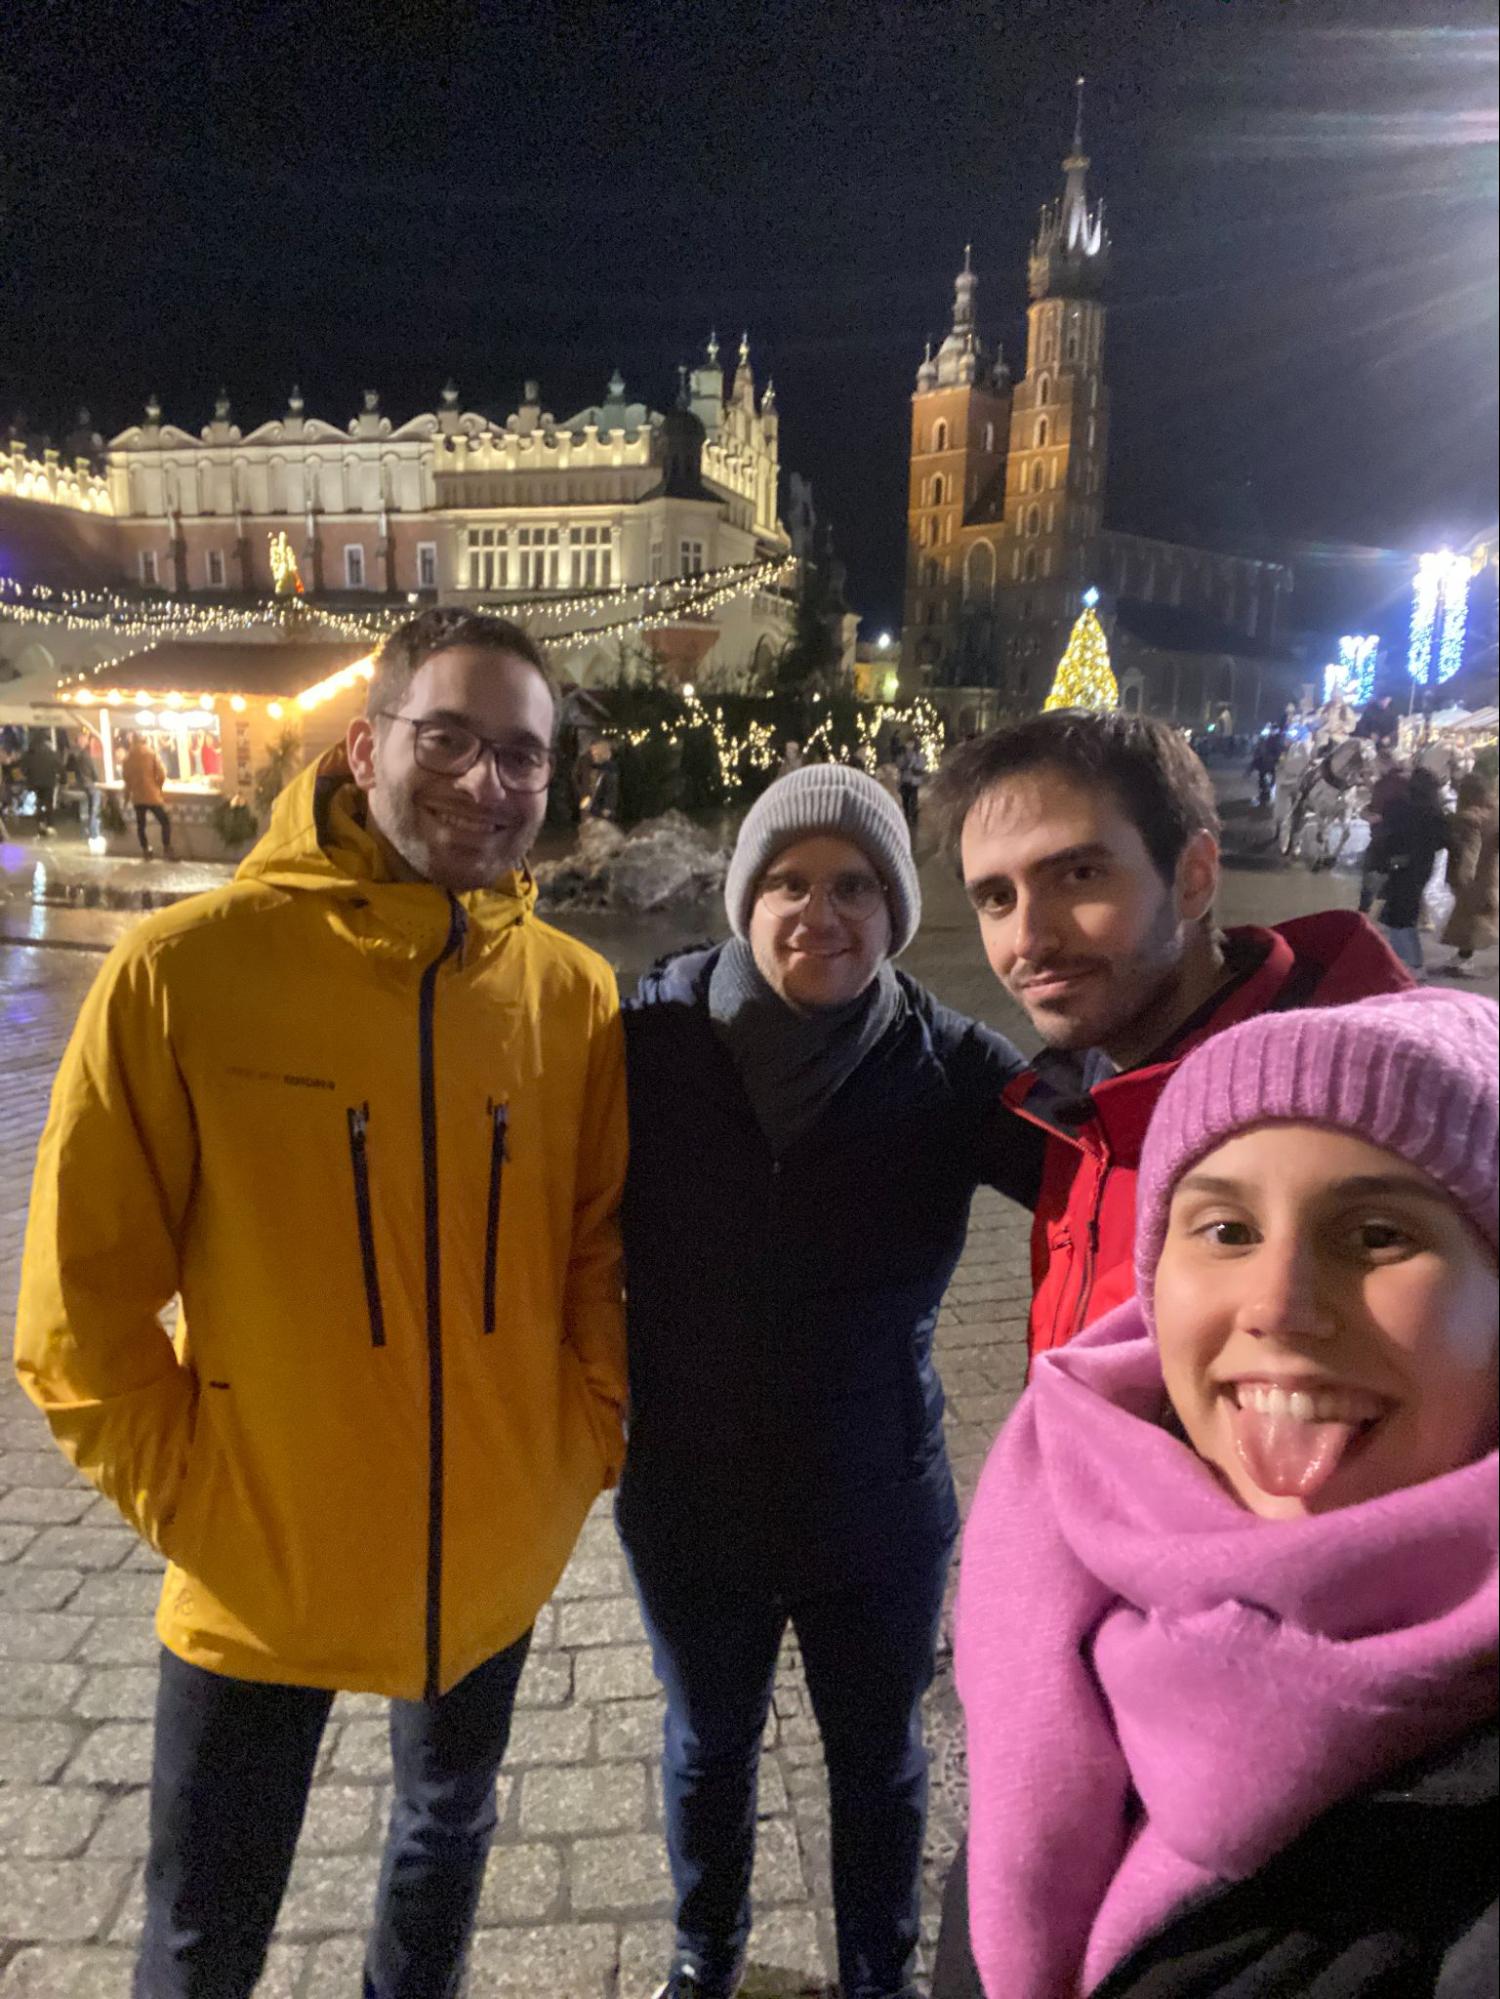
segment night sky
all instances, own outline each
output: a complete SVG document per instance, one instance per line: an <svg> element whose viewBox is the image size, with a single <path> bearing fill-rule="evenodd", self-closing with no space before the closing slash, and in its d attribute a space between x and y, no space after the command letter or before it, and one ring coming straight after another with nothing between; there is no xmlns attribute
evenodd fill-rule
<svg viewBox="0 0 1500 1999"><path fill-rule="evenodd" d="M1450 0L1355 5L1111 0L1105 5L830 4L538 6L123 5L39 0L13 16L0 107L4 167L0 411L60 437L84 402L107 435L133 420L154 388L171 420L199 429L222 382L245 428L280 412L295 379L312 413L345 424L369 385L396 421L432 406L450 371L469 406L503 417L531 374L559 418L595 399L617 363L633 393L664 407L712 324L729 354L746 326L758 375L777 378L784 466L810 475L870 632L899 618L909 397L924 335L944 332L964 240L973 238L983 329L1021 359L1026 249L1038 204L1059 188L1077 70L1089 73L1088 147L1116 240L1107 365L1114 401L1110 522L1252 551L1306 553L1307 544L1425 547L1488 527L1496 517L1496 10Z"/></svg>

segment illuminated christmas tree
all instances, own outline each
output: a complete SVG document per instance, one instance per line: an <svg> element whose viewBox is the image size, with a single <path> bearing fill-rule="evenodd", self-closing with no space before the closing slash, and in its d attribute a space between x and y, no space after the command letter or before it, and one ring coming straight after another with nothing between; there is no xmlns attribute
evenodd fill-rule
<svg viewBox="0 0 1500 1999"><path fill-rule="evenodd" d="M1110 665L1107 638L1096 612L1098 592L1091 588L1084 593L1082 609L1059 665L1043 710L1066 709L1114 710L1119 704L1119 690Z"/></svg>

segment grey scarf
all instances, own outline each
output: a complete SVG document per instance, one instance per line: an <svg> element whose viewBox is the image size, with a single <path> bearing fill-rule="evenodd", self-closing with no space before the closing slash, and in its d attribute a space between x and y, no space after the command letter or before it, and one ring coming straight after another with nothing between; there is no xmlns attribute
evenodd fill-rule
<svg viewBox="0 0 1500 1999"><path fill-rule="evenodd" d="M738 1071L760 1128L775 1153L780 1154L815 1123L836 1091L856 1070L898 1016L904 999L893 966L887 960L868 987L848 1003L803 1014L786 1003L762 976L748 942L734 937L724 946L710 976L707 1005L718 1036Z"/></svg>

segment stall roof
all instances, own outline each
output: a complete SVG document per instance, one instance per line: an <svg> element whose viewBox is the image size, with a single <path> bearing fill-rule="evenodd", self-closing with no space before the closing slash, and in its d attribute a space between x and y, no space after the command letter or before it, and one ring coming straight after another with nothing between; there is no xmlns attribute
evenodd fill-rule
<svg viewBox="0 0 1500 1999"><path fill-rule="evenodd" d="M52 503L7 495L0 498L0 574L19 586L47 585L56 590L119 588L124 567L116 519ZM4 604L0 601L0 618L4 617Z"/></svg>
<svg viewBox="0 0 1500 1999"><path fill-rule="evenodd" d="M262 699L294 699L369 657L371 642L167 640L108 663L66 682L59 691L64 694L106 695L111 692L198 695L237 695Z"/></svg>

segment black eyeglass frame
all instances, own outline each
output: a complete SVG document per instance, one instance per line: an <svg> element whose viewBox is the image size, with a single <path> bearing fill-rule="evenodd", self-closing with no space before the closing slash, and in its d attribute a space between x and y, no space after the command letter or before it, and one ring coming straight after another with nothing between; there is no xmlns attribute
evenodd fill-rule
<svg viewBox="0 0 1500 1999"><path fill-rule="evenodd" d="M548 789L556 767L556 753L552 748L540 749L485 738L462 723L431 716L415 717L398 711L374 711L379 718L405 723L414 728L413 755L418 767L430 775L461 777L471 771L485 754L489 755L500 780L508 789L535 795ZM446 730L469 738L474 747L471 755L460 764L445 764L439 768L422 760L422 731L429 728ZM502 763L502 758L539 757L539 783L519 782L509 774Z"/></svg>

